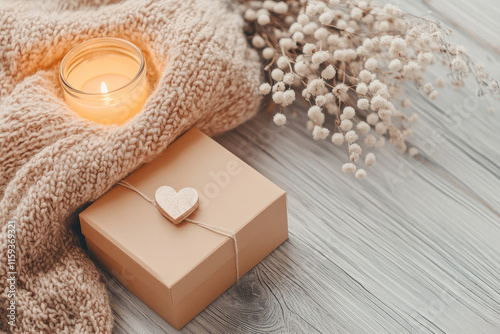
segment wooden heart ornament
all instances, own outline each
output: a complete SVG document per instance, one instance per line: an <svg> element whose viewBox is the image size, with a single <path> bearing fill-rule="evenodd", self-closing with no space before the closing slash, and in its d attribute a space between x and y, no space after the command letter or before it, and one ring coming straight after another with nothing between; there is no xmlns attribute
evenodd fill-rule
<svg viewBox="0 0 500 334"><path fill-rule="evenodd" d="M177 192L171 187L167 186L161 186L156 190L155 199L159 212L173 223L177 224L181 222L193 212L195 211L199 203L199 198L197 190L189 187L184 188Z"/></svg>

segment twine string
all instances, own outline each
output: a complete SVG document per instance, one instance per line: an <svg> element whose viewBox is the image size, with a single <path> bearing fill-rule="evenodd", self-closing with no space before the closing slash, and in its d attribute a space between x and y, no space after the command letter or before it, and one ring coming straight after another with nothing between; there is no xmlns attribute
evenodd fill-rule
<svg viewBox="0 0 500 334"><path fill-rule="evenodd" d="M236 236L234 232L230 230L225 228L212 225L186 218L185 217L184 221L190 222L203 228L218 234L228 237L232 239L234 243L235 254L236 272L237 281L239 281L239 265L238 244ZM139 190L126 181L122 180L116 183L137 193L147 201L158 209L159 209L157 203Z"/></svg>

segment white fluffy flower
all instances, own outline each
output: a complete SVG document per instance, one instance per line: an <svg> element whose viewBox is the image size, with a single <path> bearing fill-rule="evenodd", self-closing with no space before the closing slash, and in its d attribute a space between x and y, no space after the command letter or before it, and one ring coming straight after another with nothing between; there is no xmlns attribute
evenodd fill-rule
<svg viewBox="0 0 500 334"><path fill-rule="evenodd" d="M282 104L284 101L284 97L283 92L279 91L273 93L272 97L274 102L277 104Z"/></svg>
<svg viewBox="0 0 500 334"><path fill-rule="evenodd" d="M353 125L352 121L348 120L349 119L345 119L341 121L340 126L340 127L342 131L348 131L352 129Z"/></svg>
<svg viewBox="0 0 500 334"><path fill-rule="evenodd" d="M400 60L398 59L393 59L389 64L389 68L392 72L396 72L400 71L403 67L403 66Z"/></svg>
<svg viewBox="0 0 500 334"><path fill-rule="evenodd" d="M365 134L369 133L370 129L370 125L367 123L363 121L362 121L358 123L356 127L361 133Z"/></svg>
<svg viewBox="0 0 500 334"><path fill-rule="evenodd" d="M310 22L303 26L302 32L306 35L313 35L318 28L318 25L314 22Z"/></svg>
<svg viewBox="0 0 500 334"><path fill-rule="evenodd" d="M271 76L273 80L277 81L281 81L284 75L284 72L280 69L276 68L271 72Z"/></svg>
<svg viewBox="0 0 500 334"><path fill-rule="evenodd" d="M280 113L276 113L273 118L274 123L279 126L281 126L285 124L286 122L286 116L284 114Z"/></svg>
<svg viewBox="0 0 500 334"><path fill-rule="evenodd" d="M292 85L294 83L295 79L294 74L292 73L286 73L283 77L283 82L288 85Z"/></svg>
<svg viewBox="0 0 500 334"><path fill-rule="evenodd" d="M295 49L297 46L296 42L291 38L281 38L279 41L279 45L284 49L288 51L288 50Z"/></svg>
<svg viewBox="0 0 500 334"><path fill-rule="evenodd" d="M324 80L319 78L310 81L307 87L308 91L313 95L321 95L323 90L324 90L325 86Z"/></svg>
<svg viewBox="0 0 500 334"><path fill-rule="evenodd" d="M367 59L364 65L367 70L372 71L376 70L379 65L378 61L374 58L370 58L368 59Z"/></svg>
<svg viewBox="0 0 500 334"><path fill-rule="evenodd" d="M304 40L304 34L302 32L298 31L294 33L293 32L292 39L295 41L299 43L302 43Z"/></svg>
<svg viewBox="0 0 500 334"><path fill-rule="evenodd" d="M313 130L313 139L316 140L325 140L328 135L330 131L326 128L316 125Z"/></svg>
<svg viewBox="0 0 500 334"><path fill-rule="evenodd" d="M295 63L294 68L295 72L299 75L303 76L307 75L308 71L309 71L309 67L305 61L299 61Z"/></svg>
<svg viewBox="0 0 500 334"><path fill-rule="evenodd" d="M417 62L413 61L409 61L408 64L403 67L405 74L413 75L414 74L421 69L420 65Z"/></svg>
<svg viewBox="0 0 500 334"><path fill-rule="evenodd" d="M379 117L377 113L371 113L367 116L366 120L368 124L372 125L376 125L379 120Z"/></svg>
<svg viewBox="0 0 500 334"><path fill-rule="evenodd" d="M332 141L335 145L339 146L343 144L344 142L344 135L341 133L334 133L332 137Z"/></svg>
<svg viewBox="0 0 500 334"><path fill-rule="evenodd" d="M368 135L367 137L366 135L364 142L367 147L373 147L375 145L376 139L373 135Z"/></svg>
<svg viewBox="0 0 500 334"><path fill-rule="evenodd" d="M322 114L321 109L319 106L315 105L311 107L310 107L308 111L308 116L315 124L319 124L320 125L324 123L325 117L323 113Z"/></svg>
<svg viewBox="0 0 500 334"><path fill-rule="evenodd" d="M332 22L333 18L333 16L331 12L325 12L319 16L319 21L324 25L328 25Z"/></svg>
<svg viewBox="0 0 500 334"><path fill-rule="evenodd" d="M375 126L375 130L378 134L383 135L387 132L387 129L386 125L382 122L378 122Z"/></svg>
<svg viewBox="0 0 500 334"><path fill-rule="evenodd" d="M329 34L328 30L326 28L322 27L320 28L319 28L314 32L314 36L317 40L322 41L320 40L325 40Z"/></svg>
<svg viewBox="0 0 500 334"><path fill-rule="evenodd" d="M389 51L393 58L397 58L406 56L407 52L407 44L405 40L399 37L397 37L392 40L390 49Z"/></svg>
<svg viewBox="0 0 500 334"><path fill-rule="evenodd" d="M392 115L392 111L389 109L382 109L378 111L378 116L379 114L380 119L387 121L391 118Z"/></svg>
<svg viewBox="0 0 500 334"><path fill-rule="evenodd" d="M372 93L376 93L385 87L385 88L387 87L378 80L374 80L368 85L369 89Z"/></svg>
<svg viewBox="0 0 500 334"><path fill-rule="evenodd" d="M408 98L406 98L402 100L401 104L403 108L407 108L410 107L411 103L411 100Z"/></svg>
<svg viewBox="0 0 500 334"><path fill-rule="evenodd" d="M267 60L269 60L273 58L275 51L273 48L269 47L263 49L262 54L263 58Z"/></svg>
<svg viewBox="0 0 500 334"><path fill-rule="evenodd" d="M282 93L285 89L286 88L284 83L282 82L278 82L273 86L272 91L273 93L277 91L282 91Z"/></svg>
<svg viewBox="0 0 500 334"><path fill-rule="evenodd" d="M408 150L408 154L413 157L414 156L418 154L419 153L417 148L413 147L412 147Z"/></svg>
<svg viewBox="0 0 500 334"><path fill-rule="evenodd" d="M284 69L288 67L290 62L290 59L286 56L280 56L277 61L276 63L277 65L280 69Z"/></svg>
<svg viewBox="0 0 500 334"><path fill-rule="evenodd" d="M316 104L316 105L320 107L325 105L327 103L327 99L324 95L320 95L315 98Z"/></svg>
<svg viewBox="0 0 500 334"><path fill-rule="evenodd" d="M355 142L358 138L358 136L354 130L349 130L345 135L345 139L349 144Z"/></svg>
<svg viewBox="0 0 500 334"><path fill-rule="evenodd" d="M297 18L297 22L301 24L303 26L309 22L309 16L307 14L303 13L301 14L299 14Z"/></svg>
<svg viewBox="0 0 500 334"><path fill-rule="evenodd" d="M362 153L362 149L361 148L358 144L354 143L349 145L349 153L361 154Z"/></svg>
<svg viewBox="0 0 500 334"><path fill-rule="evenodd" d="M308 3L306 9L306 14L309 16L315 16L318 12L319 9L316 3Z"/></svg>
<svg viewBox="0 0 500 334"><path fill-rule="evenodd" d="M273 7L273 11L278 14L284 14L288 12L288 5L284 2L277 2Z"/></svg>
<svg viewBox="0 0 500 334"><path fill-rule="evenodd" d="M263 26L268 24L270 23L270 19L269 15L265 14L262 14L258 16L257 21L258 24Z"/></svg>
<svg viewBox="0 0 500 334"><path fill-rule="evenodd" d="M350 161L354 163L357 163L359 159L359 154L353 153L352 153L349 158Z"/></svg>
<svg viewBox="0 0 500 334"><path fill-rule="evenodd" d="M283 93L284 100L282 104L282 106L286 107L287 106L292 104L295 100L295 91L291 89L287 90Z"/></svg>
<svg viewBox="0 0 500 334"><path fill-rule="evenodd" d="M421 52L418 54L418 58L417 58L420 63L425 65L433 63L434 59L434 57L432 53L428 52Z"/></svg>
<svg viewBox="0 0 500 334"><path fill-rule="evenodd" d="M322 78L326 80L329 80L335 77L336 73L336 71L334 67L331 64L327 66L321 73Z"/></svg>
<svg viewBox="0 0 500 334"><path fill-rule="evenodd" d="M352 19L360 21L363 16L363 11L358 7L354 7L351 11L351 13L350 14Z"/></svg>
<svg viewBox="0 0 500 334"><path fill-rule="evenodd" d="M271 90L271 87L269 83L264 83L260 85L259 88L260 93L264 95L268 94Z"/></svg>
<svg viewBox="0 0 500 334"><path fill-rule="evenodd" d="M264 39L259 35L255 35L252 39L252 45L257 48L263 48L266 44Z"/></svg>
<svg viewBox="0 0 500 334"><path fill-rule="evenodd" d="M356 169L356 165L352 163L346 163L342 166L342 170L344 173L348 173L350 174L355 173Z"/></svg>
<svg viewBox="0 0 500 334"><path fill-rule="evenodd" d="M302 24L298 23L299 22L295 22L290 26L289 31L292 35L293 34L296 32L301 32L303 27Z"/></svg>
<svg viewBox="0 0 500 334"><path fill-rule="evenodd" d="M328 60L329 56L329 52L327 51L317 51L312 57L312 62L316 64L320 64Z"/></svg>
<svg viewBox="0 0 500 334"><path fill-rule="evenodd" d="M389 107L388 106L388 100L379 95L376 96L371 99L371 108L374 110L378 110Z"/></svg>
<svg viewBox="0 0 500 334"><path fill-rule="evenodd" d="M365 98L362 98L358 100L357 103L358 108L362 110L368 110L370 106L370 104L369 100Z"/></svg>
<svg viewBox="0 0 500 334"><path fill-rule="evenodd" d="M359 73L359 77L363 82L368 83L371 81L372 77L372 73L369 71L367 70L363 70Z"/></svg>
<svg viewBox="0 0 500 334"><path fill-rule="evenodd" d="M368 91L368 89L367 85L363 82L360 83L359 82L356 88L356 92L361 95L365 95Z"/></svg>
<svg viewBox="0 0 500 334"><path fill-rule="evenodd" d="M367 154L365 158L365 164L368 166L370 166L374 164L376 159L376 158L375 154L374 154L370 152L370 153Z"/></svg>
<svg viewBox="0 0 500 334"><path fill-rule="evenodd" d="M363 169L360 169L356 171L355 176L356 178L361 179L365 178L367 176L367 172Z"/></svg>
<svg viewBox="0 0 500 334"><path fill-rule="evenodd" d="M348 106L343 109L343 115L344 115L346 119L352 119L355 115L355 109L352 107Z"/></svg>
<svg viewBox="0 0 500 334"><path fill-rule="evenodd" d="M312 54L316 49L316 45L312 43L306 43L303 47L303 51L305 55L312 55Z"/></svg>
<svg viewBox="0 0 500 334"><path fill-rule="evenodd" d="M460 72L466 72L467 70L467 65L465 61L459 56L458 56L454 58L451 63L453 69Z"/></svg>
<svg viewBox="0 0 500 334"><path fill-rule="evenodd" d="M252 9L247 9L245 12L244 17L246 20L251 21L255 21L257 18L257 13Z"/></svg>

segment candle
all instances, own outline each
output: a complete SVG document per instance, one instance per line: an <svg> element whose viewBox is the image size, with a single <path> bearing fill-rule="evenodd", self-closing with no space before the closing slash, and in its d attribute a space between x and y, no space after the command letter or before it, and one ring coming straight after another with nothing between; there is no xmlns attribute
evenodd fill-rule
<svg viewBox="0 0 500 334"><path fill-rule="evenodd" d="M135 45L122 39L114 38L97 38L81 44L72 49L63 59L60 70L60 78L66 102L70 108L82 117L103 124L122 124L140 111L148 95L148 83L146 77L146 65L141 52Z"/></svg>

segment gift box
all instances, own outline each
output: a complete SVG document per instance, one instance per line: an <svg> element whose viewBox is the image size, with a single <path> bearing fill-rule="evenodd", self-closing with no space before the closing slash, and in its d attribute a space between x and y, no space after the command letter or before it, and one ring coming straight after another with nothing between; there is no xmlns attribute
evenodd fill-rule
<svg viewBox="0 0 500 334"><path fill-rule="evenodd" d="M133 189L120 185L115 186L80 214L81 227L90 253L103 268L151 308L177 329L182 327L237 281L237 271L240 277L262 260L288 238L286 203L286 193L237 157L197 129L192 129L171 144L158 158L129 175L125 180ZM199 196L199 207L187 218L231 233L223 234L188 221L172 224L149 199L155 199L155 193L160 186L169 186L178 191L186 187L196 188Z"/></svg>

